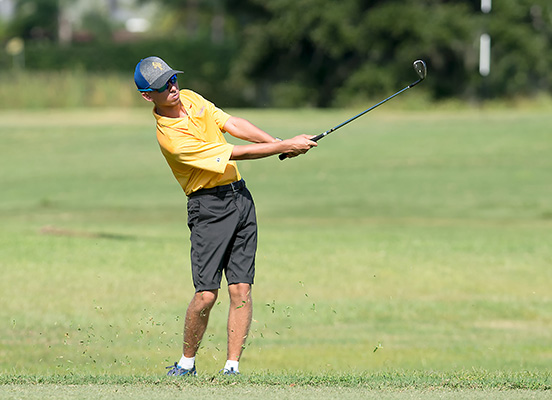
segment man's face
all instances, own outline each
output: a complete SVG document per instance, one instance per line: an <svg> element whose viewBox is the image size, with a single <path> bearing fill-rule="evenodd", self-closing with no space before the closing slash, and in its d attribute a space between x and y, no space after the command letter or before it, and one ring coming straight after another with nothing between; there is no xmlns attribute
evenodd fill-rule
<svg viewBox="0 0 552 400"><path fill-rule="evenodd" d="M178 106L180 103L179 90L178 83L175 78L174 82L171 78L167 83L167 88L160 92L156 90L151 91L147 92L142 92L142 96L147 100L153 102L158 106L163 107L171 107Z"/></svg>

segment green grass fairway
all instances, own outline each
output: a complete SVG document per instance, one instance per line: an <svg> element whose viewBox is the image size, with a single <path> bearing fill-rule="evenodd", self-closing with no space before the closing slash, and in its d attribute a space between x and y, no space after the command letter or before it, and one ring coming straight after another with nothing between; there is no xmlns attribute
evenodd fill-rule
<svg viewBox="0 0 552 400"><path fill-rule="evenodd" d="M254 373L248 376L228 377L217 375L202 376L191 379L175 379L171 377L127 377L111 375L90 376L80 375L13 377L0 380L0 395L2 399L71 399L75 398L84 399L170 399L180 396L204 399L218 398L233 399L317 399L324 398L355 399L377 399L398 400L418 398L431 399L483 399L487 400L504 399L541 399L550 398L550 375L534 373L490 373L479 370L452 374L424 372L349 374L308 375L299 373L287 374Z"/></svg>
<svg viewBox="0 0 552 400"><path fill-rule="evenodd" d="M248 390L262 398L264 391L290 397L332 397L332 389L347 388L358 399L360 389L378 394L375 398L408 398L409 389L419 394L436 390L444 398L543 398L551 389L552 333L552 113L523 111L441 111L397 112L383 108L333 133L306 156L281 162L276 158L238 163L256 201L260 230L253 326L240 367L245 381L238 381L234 392L215 378L225 362L227 295L222 291L196 363L202 377L194 383L172 383L163 379L164 367L178 360L181 350L183 315L193 292L190 275L186 200L160 153L154 134L154 121L150 110L0 111L0 148L2 192L0 199L0 294L0 398L37 398L33 391L57 391L56 385L84 384L112 393L129 386L148 397L169 398L173 390L201 395L219 390L228 397L243 398ZM353 115L356 111L308 110L297 111L241 110L235 111L278 137L321 133ZM82 388L65 386L63 390L82 398L90 395ZM75 377L110 377L100 383ZM363 380L357 385L342 382L340 377ZM323 393L302 394L306 388L328 390ZM295 374L304 374L315 381L307 383Z"/></svg>

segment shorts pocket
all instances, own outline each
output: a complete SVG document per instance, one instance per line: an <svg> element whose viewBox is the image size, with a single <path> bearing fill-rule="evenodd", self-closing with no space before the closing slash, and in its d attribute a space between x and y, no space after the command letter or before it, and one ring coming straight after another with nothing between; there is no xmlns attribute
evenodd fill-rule
<svg viewBox="0 0 552 400"><path fill-rule="evenodd" d="M187 222L190 229L191 230L196 223L199 218L200 208L200 202L197 200L199 199L191 198L189 200L188 198L187 208L188 218Z"/></svg>

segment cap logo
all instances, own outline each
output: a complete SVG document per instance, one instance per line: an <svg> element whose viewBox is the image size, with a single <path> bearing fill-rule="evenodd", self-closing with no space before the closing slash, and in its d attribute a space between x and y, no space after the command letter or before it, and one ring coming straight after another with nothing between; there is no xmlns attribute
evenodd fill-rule
<svg viewBox="0 0 552 400"><path fill-rule="evenodd" d="M152 64L153 68L157 68L161 70L163 70L162 64L158 62L152 62Z"/></svg>

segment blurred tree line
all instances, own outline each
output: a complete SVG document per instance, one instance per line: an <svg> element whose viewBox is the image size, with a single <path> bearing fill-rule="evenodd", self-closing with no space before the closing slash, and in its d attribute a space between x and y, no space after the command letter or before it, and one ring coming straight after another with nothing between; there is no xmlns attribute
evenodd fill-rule
<svg viewBox="0 0 552 400"><path fill-rule="evenodd" d="M189 87L226 106L310 106L319 107L344 106L389 95L417 78L411 67L413 61L420 58L426 61L430 73L423 86L433 100L456 98L467 100L529 96L550 92L552 88L552 2L548 0L498 0L493 2L491 13L481 13L481 0L136 0L139 5L155 4L157 11L151 15L151 30L137 35L123 35L123 26L111 20L107 14L93 13L82 19L81 35L68 40L63 28L63 8L72 0L17 0L14 18L0 25L0 39L5 45L13 36L25 39L25 69L30 70L53 70L76 69L95 72L108 71L132 75L135 64L141 58L154 54L163 57L174 67L185 70L180 86ZM492 37L491 73L485 77L479 76L479 37L484 31ZM0 66L5 70L12 66L3 48ZM105 0L112 5L118 0Z"/></svg>

